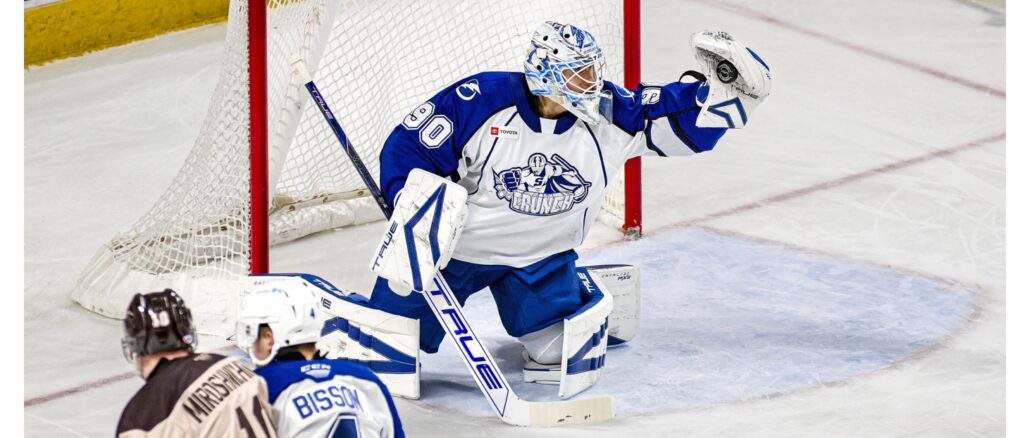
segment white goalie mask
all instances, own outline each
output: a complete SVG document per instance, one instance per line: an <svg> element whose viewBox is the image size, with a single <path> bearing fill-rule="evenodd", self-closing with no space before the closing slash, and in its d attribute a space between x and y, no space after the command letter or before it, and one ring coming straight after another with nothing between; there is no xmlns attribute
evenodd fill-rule
<svg viewBox="0 0 1030 438"><path fill-rule="evenodd" d="M280 348L315 342L320 338L322 322L319 309L319 301L314 286L300 278L280 278L264 284L242 298L239 310L235 340L238 347L248 353L255 364L259 366L266 365L274 359ZM271 352L266 358L258 359L254 346L259 337L259 329L262 324L267 324L273 334L274 342Z"/></svg>
<svg viewBox="0 0 1030 438"><path fill-rule="evenodd" d="M610 118L611 97L609 93L602 93L603 83L604 57L602 49L591 34L572 25L548 21L534 32L524 66L527 83L531 93L538 96L547 96L588 124L596 124L603 118Z"/></svg>

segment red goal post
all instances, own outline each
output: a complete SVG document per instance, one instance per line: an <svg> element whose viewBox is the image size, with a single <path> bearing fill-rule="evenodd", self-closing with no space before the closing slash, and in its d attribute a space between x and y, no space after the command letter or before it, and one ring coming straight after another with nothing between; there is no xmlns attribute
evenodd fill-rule
<svg viewBox="0 0 1030 438"><path fill-rule="evenodd" d="M251 159L251 205L268 205L267 167L267 108L265 104L267 86L266 79L266 28L258 24L266 22L265 0L249 0L248 23L251 34L249 41L250 95L251 121L250 129ZM640 81L640 0L623 0L624 86L632 90ZM623 176L624 189L624 207L622 221L622 232L629 238L638 238L642 235L641 180L640 157L630 160L626 163ZM255 274L268 272L268 229L267 214L252 214L250 245L253 250L249 272Z"/></svg>

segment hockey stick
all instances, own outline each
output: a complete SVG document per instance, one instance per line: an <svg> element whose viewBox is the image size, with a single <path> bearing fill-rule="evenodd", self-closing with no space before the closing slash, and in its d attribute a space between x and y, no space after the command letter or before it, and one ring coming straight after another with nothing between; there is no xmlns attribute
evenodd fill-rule
<svg viewBox="0 0 1030 438"><path fill-rule="evenodd" d="M422 293L437 320L445 329L480 389L491 404L496 414L506 423L519 426L543 427L572 424L604 422L614 418L614 399L609 396L564 401L540 402L522 400L514 392L490 353L483 345L464 315L453 293L441 274L437 273L430 288ZM382 192L349 142L343 130L314 83L301 60L293 60L293 66L308 92L386 217L390 219L393 211Z"/></svg>

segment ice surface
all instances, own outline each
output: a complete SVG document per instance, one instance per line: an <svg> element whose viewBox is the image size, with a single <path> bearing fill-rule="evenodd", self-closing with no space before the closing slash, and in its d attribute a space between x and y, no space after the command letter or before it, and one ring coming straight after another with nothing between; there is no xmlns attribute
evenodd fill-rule
<svg viewBox="0 0 1030 438"><path fill-rule="evenodd" d="M582 396L614 395L617 412L626 415L690 408L750 400L828 384L893 365L944 340L975 311L974 291L938 281L862 264L697 229L676 228L636 242L603 248L582 258L580 265L617 263L632 259L646 274L642 288L641 330L636 340L609 350L603 379ZM423 358L423 402L465 411L490 414L454 349L442 345L440 353ZM521 383L521 345L505 336L488 291L474 296L466 305L466 315L483 333L517 394L532 400L557 400L557 386Z"/></svg>
<svg viewBox="0 0 1030 438"><path fill-rule="evenodd" d="M1005 425L1005 19L958 1L647 1L643 5L643 80L667 83L695 65L686 43L696 29L725 29L754 48L769 64L775 77L772 93L743 131L728 133L715 151L684 160L650 159L644 161L645 241L625 244L611 231L596 226L583 249L583 260L640 263L644 269L644 320L640 337L627 347L613 348L604 380L588 393L616 395L618 417L609 424L539 431L511 428L493 418L448 346L426 359L425 399L398 405L410 436L930 436L1001 436ZM27 70L25 77L25 423L28 436L110 436L123 405L141 384L120 357L120 323L81 310L68 299L77 274L100 245L145 212L171 180L192 144L217 77L224 24L173 34ZM273 270L314 272L348 289L367 290L372 280L365 267L382 223L323 233L273 249ZM469 311L513 382L518 381L518 348L500 331L487 293L471 298ZM552 398L555 388L518 384L528 398ZM226 340L204 337L200 349L222 348Z"/></svg>

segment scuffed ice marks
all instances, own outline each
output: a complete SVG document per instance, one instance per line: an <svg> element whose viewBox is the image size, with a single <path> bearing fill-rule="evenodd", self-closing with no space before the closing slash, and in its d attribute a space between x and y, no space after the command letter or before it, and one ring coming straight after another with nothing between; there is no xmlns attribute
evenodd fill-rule
<svg viewBox="0 0 1030 438"><path fill-rule="evenodd" d="M643 274L641 334L628 345L610 349L604 377L587 395L610 394L616 396L618 412L623 415L716 405L758 399L838 382L889 367L943 341L975 311L974 292L934 280L775 245L694 229L687 228L667 231L643 240L612 246L582 256L580 264L637 263ZM467 315L491 337L505 372L519 393L538 400L556 399L555 387L521 383L520 348L503 333L488 293L470 298ZM488 414L471 385L448 386L446 390L425 389L425 403ZM423 358L424 383L431 388L443 381L459 381L465 378L448 348Z"/></svg>

